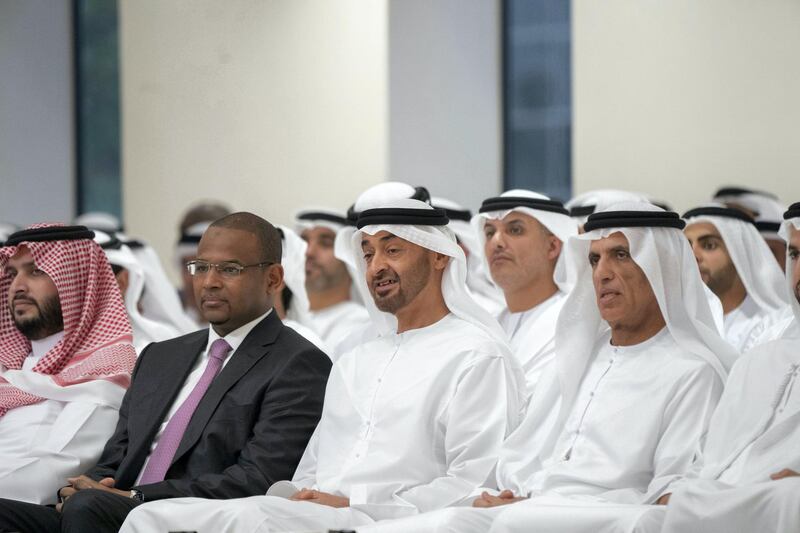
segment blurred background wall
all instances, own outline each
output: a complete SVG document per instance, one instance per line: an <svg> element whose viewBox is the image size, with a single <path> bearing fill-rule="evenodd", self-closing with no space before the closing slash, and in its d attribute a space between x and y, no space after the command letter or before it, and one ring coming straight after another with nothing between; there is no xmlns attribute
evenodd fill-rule
<svg viewBox="0 0 800 533"><path fill-rule="evenodd" d="M0 196L3 206L0 210L0 221L12 221L18 224L29 224L34 222L68 220L74 216L74 155L75 151L74 134L72 29L70 3L45 0L2 0L0 4Z"/></svg>
<svg viewBox="0 0 800 533"><path fill-rule="evenodd" d="M800 4L794 0L704 0L672 0L665 2L626 0L573 0L573 185L576 192L611 186L645 191L683 210L706 200L720 185L737 184L772 191L788 202L800 200Z"/></svg>
<svg viewBox="0 0 800 533"><path fill-rule="evenodd" d="M354 0L319 1L307 0L217 2L212 0L188 1L138 0L120 3L122 115L122 149L125 221L130 233L149 237L166 258L176 237L178 220L184 210L199 199L218 199L236 209L253 211L272 221L286 223L295 209L311 203L347 207L361 190L385 178L387 167L386 142L387 121L386 88L387 23L385 3Z"/></svg>

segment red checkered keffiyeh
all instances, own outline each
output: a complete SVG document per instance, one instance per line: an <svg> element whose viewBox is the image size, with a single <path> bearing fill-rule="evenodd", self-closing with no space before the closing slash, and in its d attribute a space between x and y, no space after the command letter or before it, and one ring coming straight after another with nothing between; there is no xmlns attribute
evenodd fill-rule
<svg viewBox="0 0 800 533"><path fill-rule="evenodd" d="M24 361L31 351L30 341L17 329L7 308L7 297L12 279L4 273L8 261L22 245L28 248L37 267L52 279L58 291L64 323L64 337L32 368L34 372L51 376L55 383L64 387L94 380L107 380L124 388L128 388L136 357L132 341L132 331L117 283L103 250L91 239L20 242L19 244L0 248L0 293L4 310L0 311L0 363L8 370L21 369ZM0 417L13 408L39 403L45 399L15 387L0 376ZM28 229L58 226L55 224L38 224Z"/></svg>

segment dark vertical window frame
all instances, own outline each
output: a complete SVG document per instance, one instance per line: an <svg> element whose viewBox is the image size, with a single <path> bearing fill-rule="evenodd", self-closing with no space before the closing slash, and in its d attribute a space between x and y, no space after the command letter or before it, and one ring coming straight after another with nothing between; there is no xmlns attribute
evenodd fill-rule
<svg viewBox="0 0 800 533"><path fill-rule="evenodd" d="M80 51L80 30L78 22L78 0L73 0L71 14L72 46L73 123L74 155L74 184L73 217L79 215L82 211L83 186L82 179L81 137L80 117L82 116L81 100L80 65L79 57Z"/></svg>
<svg viewBox="0 0 800 533"><path fill-rule="evenodd" d="M562 0L503 0L501 4L502 46L503 164L504 187L532 189L563 200L571 197L572 185L571 31L570 2Z"/></svg>
<svg viewBox="0 0 800 533"><path fill-rule="evenodd" d="M119 55L118 7L117 0L72 0L72 9L74 82L75 174L75 214L91 211L104 211L122 218L121 177Z"/></svg>

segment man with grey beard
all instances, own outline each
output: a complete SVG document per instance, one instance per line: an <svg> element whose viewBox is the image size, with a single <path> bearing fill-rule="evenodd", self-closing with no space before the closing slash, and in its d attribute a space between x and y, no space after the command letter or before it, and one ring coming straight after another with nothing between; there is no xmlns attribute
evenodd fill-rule
<svg viewBox="0 0 800 533"><path fill-rule="evenodd" d="M296 230L306 243L305 262L305 286L309 303L309 312L307 317L295 317L318 334L334 354L338 354L340 344L355 330L363 326L369 319L365 308L351 299L353 283L345 263L334 256L334 243L337 231L348 224L344 213L326 208L300 211L295 218Z"/></svg>

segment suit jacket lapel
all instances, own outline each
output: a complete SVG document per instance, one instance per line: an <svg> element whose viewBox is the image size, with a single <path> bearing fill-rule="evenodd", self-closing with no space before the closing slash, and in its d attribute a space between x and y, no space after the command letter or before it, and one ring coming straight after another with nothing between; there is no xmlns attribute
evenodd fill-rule
<svg viewBox="0 0 800 533"><path fill-rule="evenodd" d="M282 326L279 319L273 311L251 331L220 373L214 380L199 403L185 432L171 464L173 464L198 441L215 410L226 393L262 358L269 353L269 346L274 343Z"/></svg>
<svg viewBox="0 0 800 533"><path fill-rule="evenodd" d="M208 333L186 340L185 348L176 353L174 357L164 358L162 364L164 368L158 386L134 407L135 411L128 416L139 421L143 416L137 431L130 435L130 447L132 451L135 463L139 463L134 469L137 475L144 460L149 452L153 440L193 367L200 352L205 349L208 339ZM160 411L152 412L149 406L156 406Z"/></svg>

